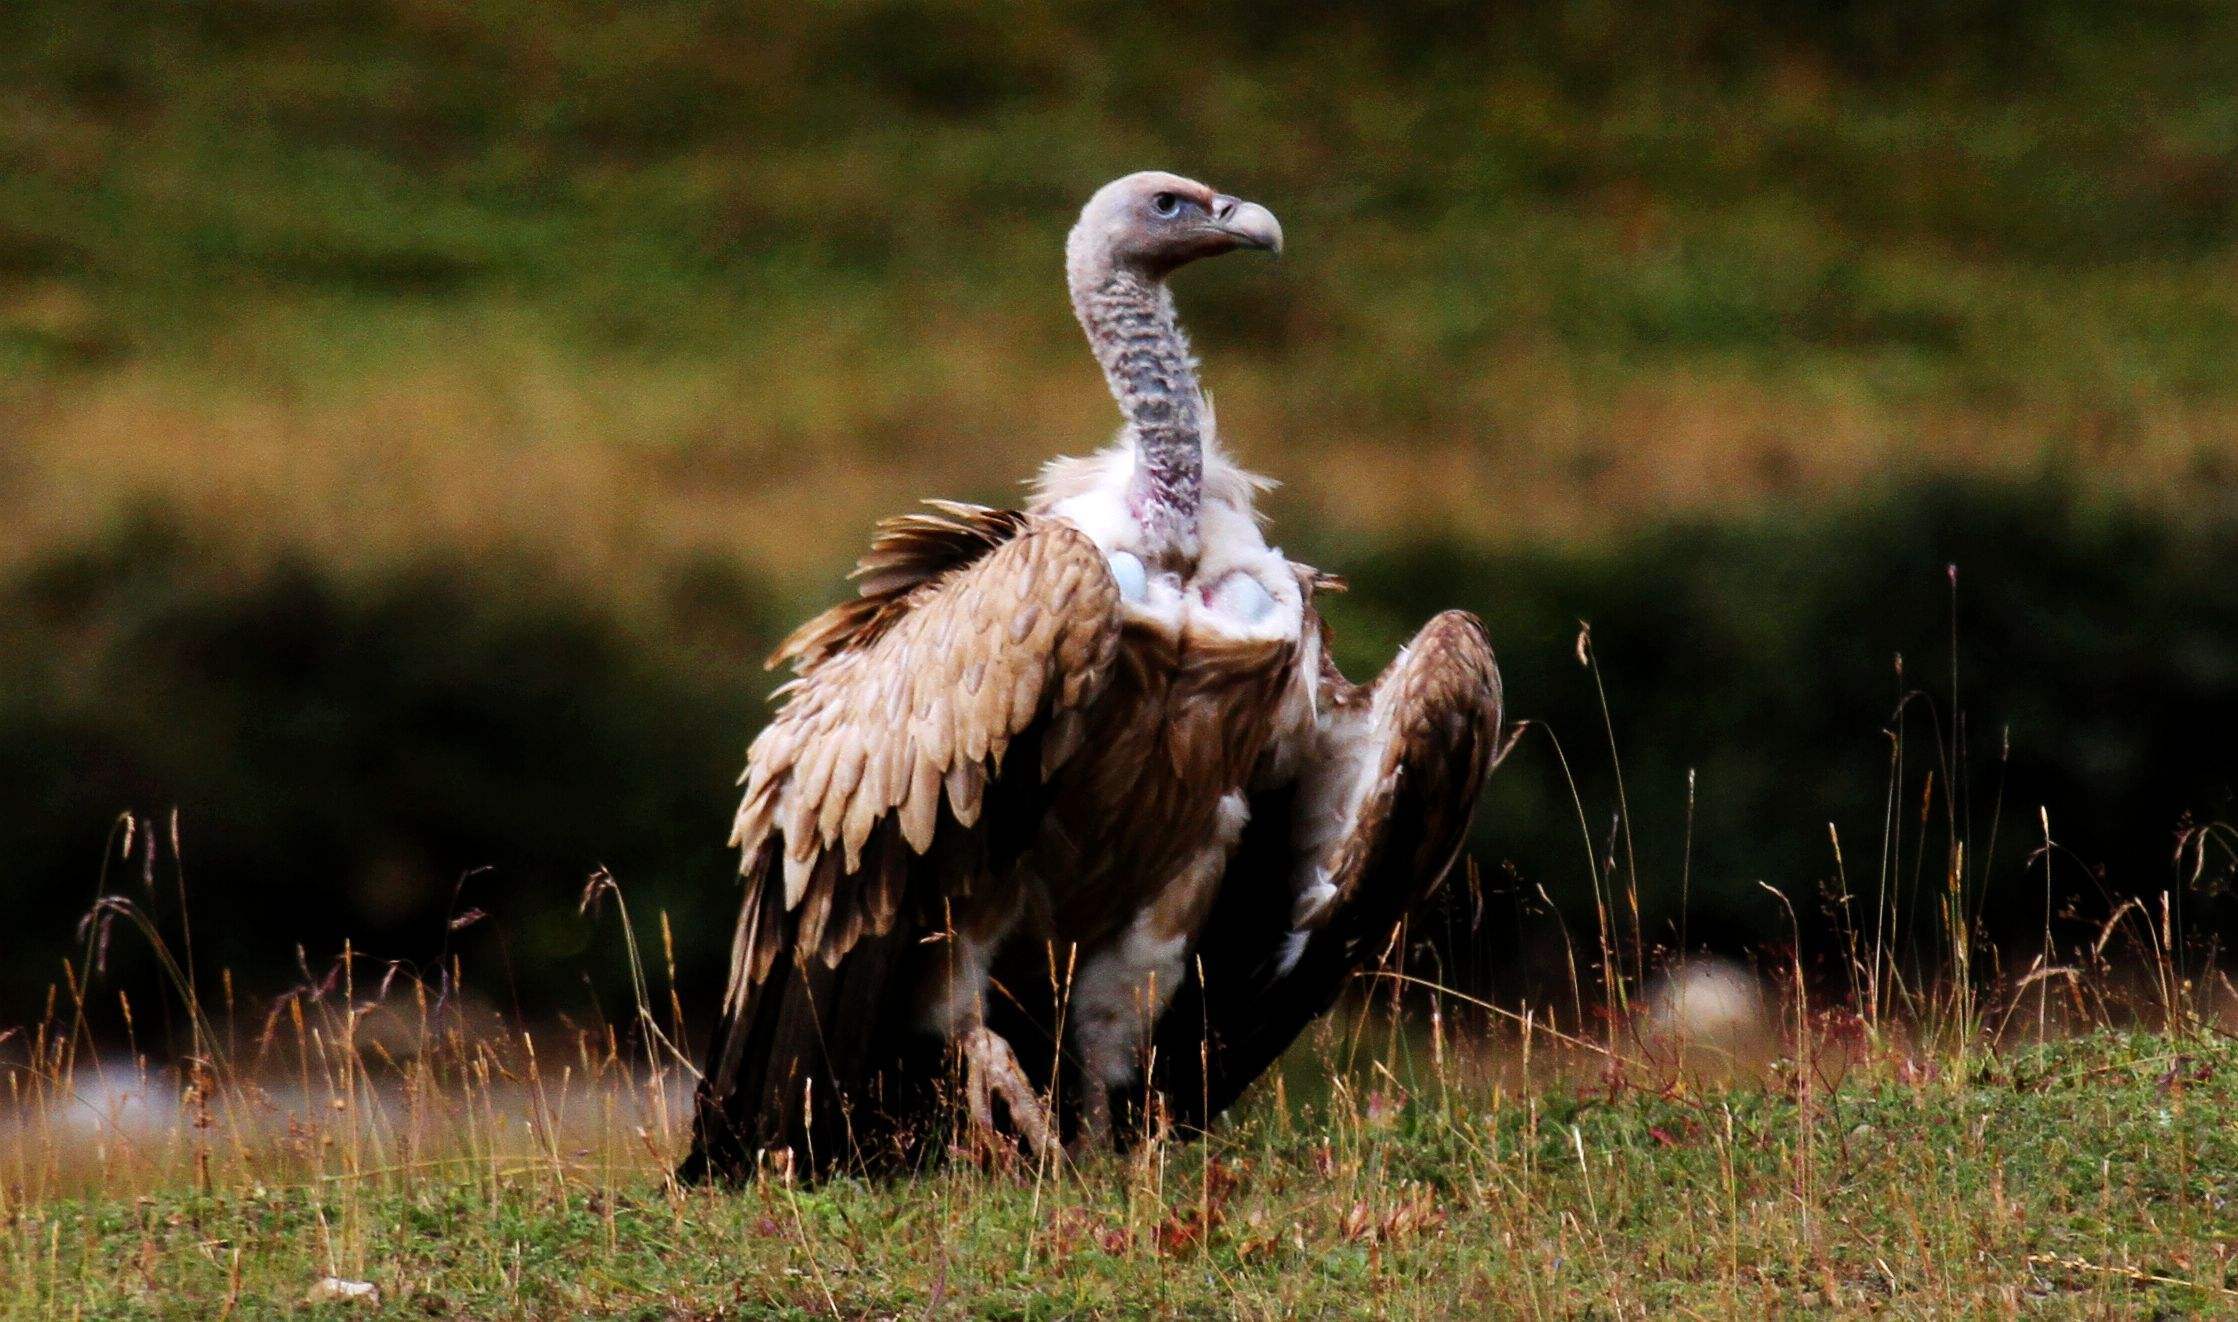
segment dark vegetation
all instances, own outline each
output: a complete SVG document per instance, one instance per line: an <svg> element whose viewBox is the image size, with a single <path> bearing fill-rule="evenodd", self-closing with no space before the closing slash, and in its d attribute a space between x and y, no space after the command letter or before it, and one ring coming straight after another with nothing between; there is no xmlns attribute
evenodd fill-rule
<svg viewBox="0 0 2238 1322"><path fill-rule="evenodd" d="M1838 879L1826 825L1840 829L1850 888L1869 912L1883 873L1920 920L1946 881L1948 830L1969 840L1968 886L1988 935L2033 945L2044 920L2041 806L2062 846L2049 886L2062 946L2121 897L2177 889L2199 936L2213 933L2216 868L2194 880L2178 832L2231 815L2231 745L2238 732L2238 587L2224 570L2235 544L2229 527L2175 527L2059 489L1960 485L1904 490L1805 520L1648 531L1592 555L1328 545L1354 584L1331 608L1351 672L1369 673L1434 609L1458 603L1488 619L1505 663L1513 713L1538 725L1495 781L1476 828L1483 901L1463 894L1416 928L1463 989L1543 992L1564 958L1540 886L1590 947L1595 879L1620 890L1637 867L1645 944L1675 946L1684 877L1689 943L1742 952L1795 935L1761 880L1793 897L1811 951L1829 950L1816 899ZM348 581L303 562L221 570L211 550L157 519L48 559L8 589L1 654L0 859L21 885L9 1000L23 1006L51 980L97 885L174 906L168 861L146 895L134 864L101 861L119 810L158 822L177 807L203 958L266 990L296 977L295 943L318 970L349 935L367 955L432 964L446 949L500 954L524 1005L590 1010L584 996L620 997L617 974L584 991L591 927L575 915L585 878L609 866L643 912L669 911L685 986L715 986L737 894L723 838L731 783L770 680L755 663L785 623L754 586L705 567L677 572L655 615L626 618L538 583L533 567L432 561L388 577ZM1582 620L1608 694L1632 821L1623 823L1595 679L1576 659ZM1951 740L1953 629L1962 720ZM478 910L489 917L452 933L447 920Z"/></svg>
<svg viewBox="0 0 2238 1322"><path fill-rule="evenodd" d="M1969 920L1992 945L2034 955L2047 929L2060 949L2089 936L2123 898L2170 895L2191 936L2213 942L2232 916L2222 901L2229 855L2198 829L2232 817L2238 723L2238 595L2225 568L2238 547L2238 524L2224 517L2183 527L2080 497L2072 487L1958 484L1902 488L1780 522L1698 524L1647 531L1596 555L1482 555L1451 547L1353 554L1346 562L1357 588L1332 609L1356 657L1375 656L1444 599L1476 609L1492 626L1516 714L1542 724L1493 784L1478 822L1478 853L1493 895L1473 944L1465 985L1513 985L1518 941L1530 953L1529 895L1542 884L1591 932L1588 899L1597 867L1611 896L1637 883L1645 943L1670 948L1681 936L1732 952L1797 939L1822 956L1840 943L1832 900L1846 890L1869 912L1885 889L1915 959L1955 867ZM1581 670L1577 635L1588 624L1595 676ZM1795 919L1763 886L1788 896Z"/></svg>
<svg viewBox="0 0 2238 1322"><path fill-rule="evenodd" d="M734 865L723 848L727 795L766 685L734 649L737 630L767 638L758 601L738 583L684 573L663 618L680 628L661 635L540 582L534 565L433 560L369 582L344 581L303 560L241 569L158 518L42 562L7 593L0 685L2 842L22 924L7 977L14 1006L53 979L98 881L178 922L169 815L176 810L199 952L261 991L323 970L348 936L364 951L436 965L444 952L497 957L529 1005L570 1005L590 927L575 920L578 898L594 869L608 867L646 904L676 913L692 967L706 974L724 940ZM156 837L158 866L142 851L121 860L120 812L137 813Z"/></svg>

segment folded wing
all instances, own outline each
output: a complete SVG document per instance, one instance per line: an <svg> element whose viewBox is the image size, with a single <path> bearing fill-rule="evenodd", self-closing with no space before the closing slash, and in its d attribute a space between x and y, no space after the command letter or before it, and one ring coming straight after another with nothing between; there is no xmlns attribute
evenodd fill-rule
<svg viewBox="0 0 2238 1322"><path fill-rule="evenodd" d="M1311 1022L1331 1007L1354 972L1382 952L1400 918L1434 891L1457 857L1477 797L1499 754L1503 715L1500 677L1487 635L1476 617L1455 610L1434 618L1370 687L1354 689L1331 671L1325 689L1331 699L1295 779L1262 795L1202 938L1190 976L1158 1026L1157 1085L1167 1115L1185 1127L1202 1127L1232 1104Z"/></svg>
<svg viewBox="0 0 2238 1322"><path fill-rule="evenodd" d="M1029 515L942 503L934 511L887 522L857 570L860 596L804 625L772 658L801 672L781 691L782 709L752 745L734 832L746 885L727 994L701 1086L685 1177L749 1175L761 1151L790 1149L794 1160L819 1169L850 1156L872 1157L921 1107L942 1047L909 980L927 981L957 931L1002 930L1019 901L1008 866L1031 838L1049 776L1079 747L1083 712L1102 690L1120 637L1118 592L1095 544L1066 524Z"/></svg>

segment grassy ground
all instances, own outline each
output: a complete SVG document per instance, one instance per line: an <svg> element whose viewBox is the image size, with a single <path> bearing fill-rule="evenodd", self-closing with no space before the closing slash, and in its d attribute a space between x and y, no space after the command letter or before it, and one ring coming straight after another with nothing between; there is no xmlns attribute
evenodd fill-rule
<svg viewBox="0 0 2238 1322"><path fill-rule="evenodd" d="M2198 1313L2238 1304L2237 1141L2227 1117L2238 1098L2238 1052L2224 1036L2168 1038L2104 1030L2077 1040L1971 1059L1851 1050L1723 1086L1546 1064L1467 1084L1442 1067L1409 1094L1387 1080L1292 1108L1271 1097L1208 1145L1171 1146L1065 1173L955 1171L884 1185L797 1189L773 1182L732 1194L667 1188L650 1160L488 1159L190 1192L177 1187L6 1202L0 1242L0 1303L20 1316L263 1315L296 1306L326 1277L371 1283L394 1316L1360 1315L1760 1315L1812 1311L1953 1315Z"/></svg>
<svg viewBox="0 0 2238 1322"><path fill-rule="evenodd" d="M2132 12L2077 5L1524 5L1496 14L1425 2L1355 16L866 2L789 6L348 3L110 6L64 0L0 14L0 431L0 556L41 546L153 498L258 542L308 543L335 558L522 543L606 591L662 549L707 550L820 589L873 518L927 494L1000 499L1044 457L1096 444L1114 420L1060 298L1057 246L1077 204L1101 180L1151 162L1197 173L1275 206L1294 240L1280 267L1238 262L1189 274L1183 297L1238 449L1293 486L1276 504L1285 524L1365 535L1594 539L1635 518L1819 497L1894 473L2072 471L2179 506L2238 482L2233 78L2229 8L2186 0Z"/></svg>

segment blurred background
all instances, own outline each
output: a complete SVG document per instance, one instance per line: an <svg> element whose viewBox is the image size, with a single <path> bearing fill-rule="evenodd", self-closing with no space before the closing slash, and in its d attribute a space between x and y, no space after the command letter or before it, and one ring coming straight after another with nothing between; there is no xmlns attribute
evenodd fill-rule
<svg viewBox="0 0 2238 1322"><path fill-rule="evenodd" d="M1828 897L1959 896L1997 965L2053 927L2084 939L2121 896L2168 896L2194 937L2218 931L2238 691L2238 10L2213 1L1902 4L1899 0L1194 5L519 3L509 0L37 1L0 7L0 903L8 911L0 1025L31 1019L102 934L77 923L102 893L132 897L249 996L317 977L343 947L422 969L467 954L491 993L540 1016L609 1010L627 979L614 922L577 913L586 877L610 868L650 950L665 912L686 1006L713 1005L738 890L724 843L737 768L773 681L758 661L792 621L834 599L871 522L930 495L1006 503L1044 457L1098 446L1116 419L1063 299L1059 247L1078 203L1109 176L1169 167L1270 205L1292 240L1281 262L1215 262L1177 282L1233 450L1285 484L1267 503L1285 549L1354 581L1330 609L1349 671L1370 674L1430 611L1458 604L1489 621L1526 734L1478 816L1478 887L1421 921L1426 958L1474 989L1526 994L1613 908L1649 947L1753 954L1796 947L1829 978L1841 936ZM105 988L156 977L144 940L124 934L105 952Z"/></svg>

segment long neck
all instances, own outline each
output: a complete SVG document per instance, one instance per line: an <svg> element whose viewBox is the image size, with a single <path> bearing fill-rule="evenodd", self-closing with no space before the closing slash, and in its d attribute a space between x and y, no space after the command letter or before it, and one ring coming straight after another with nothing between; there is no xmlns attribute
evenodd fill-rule
<svg viewBox="0 0 2238 1322"><path fill-rule="evenodd" d="M1171 297L1163 283L1120 266L1084 262L1070 272L1073 306L1127 422L1136 457L1127 503L1156 553L1194 559L1197 549L1204 455L1203 404L1194 360L1176 320Z"/></svg>

